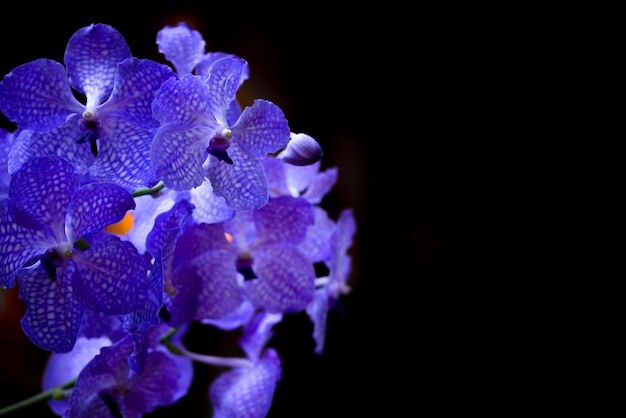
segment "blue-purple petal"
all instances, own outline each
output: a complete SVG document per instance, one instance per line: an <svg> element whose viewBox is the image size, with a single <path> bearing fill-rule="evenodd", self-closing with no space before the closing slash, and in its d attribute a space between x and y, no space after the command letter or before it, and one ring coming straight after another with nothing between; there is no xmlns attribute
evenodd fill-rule
<svg viewBox="0 0 626 418"><path fill-rule="evenodd" d="M247 72L247 62L241 58L231 55L218 59L212 63L208 70L208 78L206 82L211 94L209 97L211 111L215 114L221 124L227 124L226 116L228 107L232 101L236 99L236 95L237 91L245 79Z"/></svg>
<svg viewBox="0 0 626 418"><path fill-rule="evenodd" d="M237 282L237 275L234 257L231 257L219 251L212 251L203 254L194 260L198 276L202 278L202 283L200 287L200 291L198 295L198 305L196 310L194 319L218 319L229 313L234 311L240 306L243 301L242 293Z"/></svg>
<svg viewBox="0 0 626 418"><path fill-rule="evenodd" d="M162 126L154 138L150 152L150 156L156 176L164 182L166 187L179 191L191 189L202 184L205 178L202 166L207 156L206 148L209 139L213 132L204 126L196 126L192 128L178 128Z"/></svg>
<svg viewBox="0 0 626 418"><path fill-rule="evenodd" d="M201 185L195 188L190 191L190 201L195 207L193 217L196 223L208 223L208 224L221 222L232 218L235 214L235 210L228 206L224 198L214 193L213 188L209 180L205 179Z"/></svg>
<svg viewBox="0 0 626 418"><path fill-rule="evenodd" d="M79 183L78 179L74 173L74 167L63 158L54 156L34 158L28 161L13 176L9 190L10 199L16 222L26 227L46 230L60 242L65 240L65 218L70 200Z"/></svg>
<svg viewBox="0 0 626 418"><path fill-rule="evenodd" d="M70 39L66 48L64 59L70 78L70 82L73 88L86 95L88 99L87 105L94 106L101 104L110 94L113 88L114 75L118 64L127 58L131 57L131 52L124 38L118 30L108 25L99 23L84 27L75 32Z"/></svg>
<svg viewBox="0 0 626 418"><path fill-rule="evenodd" d="M153 187L157 182L149 157L151 142L157 129L147 129L137 126L122 118L114 117L105 120L100 131L100 147L98 155L90 169L90 174L95 177L99 177L103 181L115 182L130 191L140 188Z"/></svg>
<svg viewBox="0 0 626 418"><path fill-rule="evenodd" d="M236 141L241 148L245 149L247 154L256 159L260 159L271 153L281 150L286 146L290 138L291 133L283 112L277 105L269 101L261 99L256 99L252 106L246 107L243 111L236 124L232 127L233 135L233 141Z"/></svg>
<svg viewBox="0 0 626 418"><path fill-rule="evenodd" d="M56 244L55 238L44 231L26 228L17 224L9 207L9 201L3 198L0 202L0 288L10 288L14 286L14 279L19 269L26 263L34 257L44 253L46 249Z"/></svg>
<svg viewBox="0 0 626 418"><path fill-rule="evenodd" d="M271 348L267 348L262 359L254 364L253 368L237 367L220 375L212 384L209 391L209 396L214 408L213 418L262 418L266 417L270 409L276 386L281 374L281 363L277 352Z"/></svg>
<svg viewBox="0 0 626 418"><path fill-rule="evenodd" d="M246 297L257 307L273 313L281 313L298 312L304 309L309 302L313 299L315 291L315 272L313 266L306 256L293 247L281 245L264 245L251 252L254 263L254 270L258 278L244 282L243 290Z"/></svg>
<svg viewBox="0 0 626 418"><path fill-rule="evenodd" d="M84 311L83 307L78 304L75 298L75 290L72 284L72 265L67 265L57 268L57 281L51 280L42 266L38 265L32 268L21 270L18 276L19 286L19 296L26 303L26 310L21 322L22 328L31 341L43 349L61 353L71 351L74 346Z"/></svg>
<svg viewBox="0 0 626 418"><path fill-rule="evenodd" d="M107 112L115 112L115 116L125 119L134 125L147 129L154 129L159 127L158 121L153 118L151 106L156 92L167 79L176 76L169 66L146 59L129 58L121 62L116 73L114 87L110 99L101 108Z"/></svg>
<svg viewBox="0 0 626 418"><path fill-rule="evenodd" d="M75 249L72 255L72 260L76 266L76 271L73 283L76 297L84 307L91 310L108 314L126 314L141 308L148 297L148 284L147 270L144 259L140 256L134 246L129 241L121 241L118 237L110 236L105 239L95 242L85 253Z"/></svg>
<svg viewBox="0 0 626 418"><path fill-rule="evenodd" d="M64 384L73 379L77 378L82 369L97 355L102 347L111 345L111 340L106 337L92 338L78 337L74 347L69 353L52 353L48 359L42 377L42 390L49 390ZM62 416L69 406L69 398L57 399L48 400L48 405L56 415Z"/></svg>
<svg viewBox="0 0 626 418"><path fill-rule="evenodd" d="M191 75L186 75L177 80L172 78L164 82L161 87L157 90L152 107L154 117L163 125L169 125L190 128L200 123L211 123L215 126L215 120L210 115L208 106L211 93L206 85L199 76ZM210 138L210 134L205 141L207 145Z"/></svg>
<svg viewBox="0 0 626 418"><path fill-rule="evenodd" d="M58 62L47 59L39 59L19 66L6 75L0 83L0 109L5 116L21 128L43 132L48 131L61 125L72 113L82 113L83 107L75 98L72 93L65 68Z"/></svg>
<svg viewBox="0 0 626 418"><path fill-rule="evenodd" d="M95 158L90 149L89 143L79 143L78 140L82 134L79 128L79 122L81 119L79 115L73 115L68 118L66 122L56 128L46 132L37 132L30 130L25 130L21 131L15 140L15 143L9 155L8 169L10 173L14 173L27 161L32 158L45 156L56 155L67 159L75 168L76 174L87 174L89 167L93 164Z"/></svg>
<svg viewBox="0 0 626 418"><path fill-rule="evenodd" d="M261 162L258 160L249 158L238 148L237 144L233 144L228 148L228 153L234 164L228 164L211 155L209 156L208 175L215 193L224 198L228 206L236 210L251 210L259 208L266 204L269 196L267 183Z"/></svg>
<svg viewBox="0 0 626 418"><path fill-rule="evenodd" d="M166 26L157 33L157 39L158 51L163 54L168 61L172 63L177 72L180 76L191 74L198 62L202 60L204 56L206 43L199 32L190 28L186 23L182 22L175 26Z"/></svg>
<svg viewBox="0 0 626 418"><path fill-rule="evenodd" d="M305 238L308 227L314 223L314 211L313 206L306 200L302 198L298 198L287 195L283 195L270 199L268 204L254 212L254 216L257 238L265 243L281 242L285 243L298 244Z"/></svg>
<svg viewBox="0 0 626 418"><path fill-rule="evenodd" d="M80 187L73 196L67 213L69 222L68 241L73 242L84 235L99 232L107 226L118 222L125 217L126 212L135 208L135 202L130 193L120 186L109 183L89 183Z"/></svg>

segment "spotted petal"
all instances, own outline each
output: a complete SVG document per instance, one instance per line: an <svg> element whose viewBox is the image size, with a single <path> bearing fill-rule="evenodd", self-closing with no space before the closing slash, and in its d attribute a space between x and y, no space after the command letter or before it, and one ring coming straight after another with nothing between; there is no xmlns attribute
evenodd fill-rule
<svg viewBox="0 0 626 418"><path fill-rule="evenodd" d="M191 128L179 128L163 126L159 130L153 141L151 149L151 160L157 177L163 180L166 186L176 191L192 189L202 184L205 178L202 165L208 155L205 149L213 132L210 128L199 126Z"/></svg>
<svg viewBox="0 0 626 418"><path fill-rule="evenodd" d="M237 367L220 375L212 384L210 388L210 398L214 408L214 418L246 417L255 418L261 418L266 417L270 409L277 382L280 378L281 372L281 362L277 352L272 348L267 348L264 353L263 358L254 364L253 368Z"/></svg>
<svg viewBox="0 0 626 418"><path fill-rule="evenodd" d="M69 352L74 347L84 310L76 301L74 295L74 289L72 285L72 268L71 263L57 269L57 281L52 281L42 266L22 270L18 276L19 286L19 297L25 301L26 311L21 323L23 330L35 344L44 349L59 353Z"/></svg>
<svg viewBox="0 0 626 418"><path fill-rule="evenodd" d="M19 128L45 132L61 125L73 113L82 113L83 107L76 99L72 93L65 68L58 62L46 59L40 59L21 65L5 76L0 85L0 109L9 119L18 124Z"/></svg>
<svg viewBox="0 0 626 418"><path fill-rule="evenodd" d="M5 288L9 288L14 286L14 278L20 268L31 259L37 255L42 254L46 249L55 244L54 238L42 231L22 227L15 223L12 213L9 208L9 203L7 199L0 200L0 287Z"/></svg>
<svg viewBox="0 0 626 418"><path fill-rule="evenodd" d="M58 127L46 132L38 132L30 130L24 130L19 133L9 154L8 169L10 173L16 172L24 163L32 158L51 155L57 155L65 158L74 165L76 173L81 175L87 173L89 166L94 162L94 157L91 151L89 144L77 142L82 134L78 126L78 122L80 118L78 115L72 115L67 121Z"/></svg>
<svg viewBox="0 0 626 418"><path fill-rule="evenodd" d="M157 35L157 43L159 52L164 54L165 58L173 64L179 75L191 74L197 63L203 58L205 50L205 42L201 34L197 31L192 29L185 23L181 22L176 27L167 26L160 30Z"/></svg>
<svg viewBox="0 0 626 418"><path fill-rule="evenodd" d="M304 254L292 247L287 247L279 245L264 245L251 252L254 263L253 267L258 278L244 282L244 293L256 307L261 308L273 313L287 312L298 312L304 309L313 298L315 293L315 272L311 263Z"/></svg>
<svg viewBox="0 0 626 418"><path fill-rule="evenodd" d="M120 186L109 183L89 183L80 187L73 196L68 212L68 219L70 223L68 234L68 241L73 242L82 236L88 234L98 232L107 226L118 222L123 219L127 211L135 208L135 203L130 193Z"/></svg>
<svg viewBox="0 0 626 418"><path fill-rule="evenodd" d="M90 169L90 174L105 181L116 183L130 191L146 187L153 187L157 182L149 157L150 145L157 129L146 129L133 124L122 118L107 118L104 122L101 132L101 147L94 163Z"/></svg>
<svg viewBox="0 0 626 418"><path fill-rule="evenodd" d="M252 158L260 159L271 153L281 150L286 146L290 138L290 130L286 119L282 110L276 105L268 100L256 99L252 106L246 107L243 111L236 124L232 126L233 138L238 144Z"/></svg>
<svg viewBox="0 0 626 418"><path fill-rule="evenodd" d="M228 153L234 164L228 164L211 155L209 156L208 175L213 187L214 191L218 196L222 196L230 207L236 210L250 210L259 208L267 203L269 195L267 183L264 173L262 163L258 160L249 158L243 154L236 144L228 148Z"/></svg>
<svg viewBox="0 0 626 418"><path fill-rule="evenodd" d="M148 129L159 128L157 120L153 118L151 105L157 91L165 81L171 77L175 77L175 73L168 66L146 59L129 58L121 62L115 75L114 88L108 101L101 107L108 112L115 111L115 116L124 118L133 124Z"/></svg>
<svg viewBox="0 0 626 418"><path fill-rule="evenodd" d="M73 281L76 297L85 308L107 314L126 314L141 308L148 298L148 292L149 284L145 262L131 243L127 241L121 241L118 237L110 236L93 244L90 249L82 253L76 249L72 255L72 260L76 266L75 277Z"/></svg>
<svg viewBox="0 0 626 418"><path fill-rule="evenodd" d="M34 158L28 161L14 175L10 185L9 194L16 222L26 227L46 230L60 242L65 240L65 218L71 197L78 186L78 180L74 173L74 167L63 158L54 156Z"/></svg>

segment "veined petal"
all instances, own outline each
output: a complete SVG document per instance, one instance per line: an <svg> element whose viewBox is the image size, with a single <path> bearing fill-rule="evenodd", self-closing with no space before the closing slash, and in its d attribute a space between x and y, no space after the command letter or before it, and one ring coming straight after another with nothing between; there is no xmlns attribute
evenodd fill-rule
<svg viewBox="0 0 626 418"><path fill-rule="evenodd" d="M86 106L96 106L102 103L112 92L114 76L118 64L127 58L131 57L131 52L124 38L119 31L108 25L99 23L90 25L80 29L74 33L68 42L64 57L64 61L70 76L70 82L73 88L86 95L87 99Z"/></svg>
<svg viewBox="0 0 626 418"><path fill-rule="evenodd" d="M296 244L300 242L305 238L308 227L314 223L314 206L305 199L294 197L287 195L283 195L270 199L266 205L254 212L257 240L267 243L272 242L287 242L292 244Z"/></svg>
<svg viewBox="0 0 626 418"><path fill-rule="evenodd" d="M73 113L81 113L84 108L75 98L72 93L65 68L58 62L47 59L39 59L19 66L4 77L0 84L0 109L7 117L21 128L44 132L60 126Z"/></svg>
<svg viewBox="0 0 626 418"><path fill-rule="evenodd" d="M206 319L219 319L225 315L236 310L240 306L243 301L242 293L237 283L237 273L235 269L235 260L219 251L206 252L192 262L196 267L197 275L202 278L202 283L198 297L198 306L195 313L194 318L199 320Z"/></svg>
<svg viewBox="0 0 626 418"><path fill-rule="evenodd" d="M201 185L205 178L202 165L208 155L205 149L213 132L205 126L198 126L186 128L177 128L162 126L154 138L151 148L150 155L156 176L164 181L165 186L178 191L190 189Z"/></svg>
<svg viewBox="0 0 626 418"><path fill-rule="evenodd" d="M277 382L280 378L281 372L281 362L277 352L272 347L265 350L262 360L255 363L251 370L244 367L238 367L223 373L211 384L209 395L214 408L214 418L231 418L235 417L262 418L266 417L270 409Z"/></svg>
<svg viewBox="0 0 626 418"><path fill-rule="evenodd" d="M290 130L286 119L282 110L276 105L268 100L256 99L253 105L245 108L237 122L232 128L233 136L233 140L253 158L260 159L267 155L285 148L290 138Z"/></svg>
<svg viewBox="0 0 626 418"><path fill-rule="evenodd" d="M152 115L152 109L151 105L156 92L167 79L176 76L170 67L148 59L140 60L136 58L129 58L121 62L115 74L114 87L109 100L101 106L103 111L109 112L114 111L116 115L129 121L134 125L149 129L155 129L159 127L159 123Z"/></svg>
<svg viewBox="0 0 626 418"><path fill-rule="evenodd" d="M65 218L71 198L79 183L74 173L74 167L63 158L54 156L31 158L13 176L9 190L11 205L17 223L23 226L35 229L45 229L60 242L65 240Z"/></svg>
<svg viewBox="0 0 626 418"><path fill-rule="evenodd" d="M299 251L292 247L268 245L264 245L252 251L252 257L254 261L254 270L258 278L244 282L244 293L257 308L261 308L273 313L281 313L298 312L306 308L307 304L313 299L315 292L315 273L312 263Z"/></svg>
<svg viewBox="0 0 626 418"><path fill-rule="evenodd" d="M76 297L84 307L91 310L108 314L126 314L141 308L148 298L148 291L149 285L145 261L130 242L121 240L114 236L110 236L105 239L96 242L85 253L75 249L72 255L72 260L76 266L76 271L73 282Z"/></svg>
<svg viewBox="0 0 626 418"><path fill-rule="evenodd" d="M9 154L8 169L10 173L14 173L27 161L32 158L53 155L57 155L65 158L74 165L76 173L81 175L87 173L95 158L90 149L89 144L77 142L82 133L78 126L79 115L72 115L67 121L58 127L46 132L38 132L30 130L22 130L15 139L14 144Z"/></svg>
<svg viewBox="0 0 626 418"><path fill-rule="evenodd" d="M57 269L57 281L52 281L42 266L38 265L33 268L21 270L18 277L19 285L19 297L25 301L26 311L21 323L23 330L35 344L44 349L59 353L69 352L74 347L84 310L76 301L72 284L72 265L66 265Z"/></svg>
<svg viewBox="0 0 626 418"><path fill-rule="evenodd" d="M205 252L214 251L229 252L231 245L226 239L223 225L220 222L215 224L198 224L190 226L178 239L176 246L174 263L181 264L190 262Z"/></svg>
<svg viewBox="0 0 626 418"><path fill-rule="evenodd" d="M90 174L103 180L115 183L131 191L141 188L154 186L157 182L149 157L151 143L157 129L145 129L135 125L120 117L106 118L100 131L100 149L98 155L90 169Z"/></svg>
<svg viewBox="0 0 626 418"><path fill-rule="evenodd" d="M197 31L191 29L186 23L182 22L174 27L170 26L166 26L157 33L157 39L158 51L163 54L168 61L171 62L180 76L192 73L196 65L204 56L206 44L201 34Z"/></svg>
<svg viewBox="0 0 626 418"><path fill-rule="evenodd" d="M232 208L227 205L223 197L219 196L213 192L213 188L209 180L205 179L204 183L190 191L190 201L195 207L193 217L196 223L218 223L230 219L234 216L235 212Z"/></svg>
<svg viewBox="0 0 626 418"><path fill-rule="evenodd" d="M210 109L214 113L220 124L227 124L226 116L228 107L232 101L236 99L236 95L237 91L247 76L247 62L243 59L232 55L228 55L213 62L208 69L206 74L208 77L206 81L210 94L209 98L210 102Z"/></svg>
<svg viewBox="0 0 626 418"><path fill-rule="evenodd" d="M267 203L269 195L268 188L262 164L259 160L252 159L244 155L238 147L237 144L233 144L228 150L229 155L233 161L233 164L228 164L220 160L209 154L208 176L216 194L225 198L227 205L236 210L250 210L259 208Z"/></svg>
<svg viewBox="0 0 626 418"><path fill-rule="evenodd" d="M164 82L156 93L152 107L154 117L163 125L179 126L188 128L198 124L212 124L214 128L216 124L210 113L208 106L211 94L207 86L202 81L199 76L191 75L186 75L177 80L172 78Z"/></svg>
<svg viewBox="0 0 626 418"><path fill-rule="evenodd" d="M109 183L89 183L82 186L77 190L72 199L67 213L69 222L68 229L68 241L73 242L84 235L99 232L107 226L120 221L125 215L127 211L135 208L135 203L130 193L120 186Z"/></svg>
<svg viewBox="0 0 626 418"><path fill-rule="evenodd" d="M15 223L7 198L0 201L0 288L10 288L14 286L14 278L20 268L32 258L43 253L48 248L52 246L56 243L54 237L42 230L31 229L22 227Z"/></svg>

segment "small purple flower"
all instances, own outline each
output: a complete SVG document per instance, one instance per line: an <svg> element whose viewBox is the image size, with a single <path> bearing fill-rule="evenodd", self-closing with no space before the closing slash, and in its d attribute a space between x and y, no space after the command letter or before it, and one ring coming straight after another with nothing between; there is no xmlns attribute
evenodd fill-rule
<svg viewBox="0 0 626 418"><path fill-rule="evenodd" d="M268 189L261 161L264 156L283 149L289 140L290 131L282 110L275 104L266 100L257 99L234 120L228 111L236 100L236 94L248 65L243 59L230 56L215 60L206 72L206 78L189 74L177 79L167 80L157 92L153 104L154 117L162 124L152 143L151 158L157 176L163 180L166 186L176 190L190 189L199 186L208 175L216 195L223 196L229 206L237 210L248 210L258 208L267 203Z"/></svg>
<svg viewBox="0 0 626 418"><path fill-rule="evenodd" d="M66 352L72 350L85 309L112 315L129 313L141 307L147 296L147 271L145 263L131 243L109 235L91 243L81 239L101 232L103 228L122 219L125 213L135 206L131 195L120 186L108 183L88 183L81 186L72 165L60 157L51 156L34 158L28 161L14 174L10 184L9 197L0 203L0 287L13 287L16 275L20 283L19 296L26 302L26 311L21 326L34 343L45 349L57 352Z"/></svg>
<svg viewBox="0 0 626 418"><path fill-rule="evenodd" d="M182 356L173 355L158 343L158 337L168 330L167 326L160 325L150 329L150 347L146 353L144 367L140 374L130 368L127 360L133 352L134 346L132 336L128 335L112 345L101 348L100 352L82 370L73 389L69 404L64 416L68 418L88 417L93 418L107 418L112 417L139 418L161 406L171 405L187 394L193 378L193 369L191 360Z"/></svg>

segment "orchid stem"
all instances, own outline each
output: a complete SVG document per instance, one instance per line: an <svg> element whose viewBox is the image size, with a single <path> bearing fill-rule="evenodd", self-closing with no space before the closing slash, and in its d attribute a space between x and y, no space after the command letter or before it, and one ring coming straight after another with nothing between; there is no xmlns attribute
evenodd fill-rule
<svg viewBox="0 0 626 418"><path fill-rule="evenodd" d="M29 406L34 405L34 404L52 399L57 399L61 398L63 390L69 389L73 387L76 382L76 378L65 383L47 390L28 398L21 401L0 409L0 417L10 413Z"/></svg>

